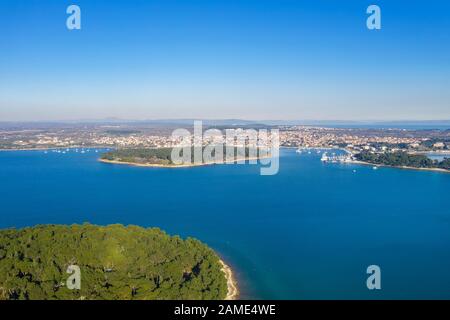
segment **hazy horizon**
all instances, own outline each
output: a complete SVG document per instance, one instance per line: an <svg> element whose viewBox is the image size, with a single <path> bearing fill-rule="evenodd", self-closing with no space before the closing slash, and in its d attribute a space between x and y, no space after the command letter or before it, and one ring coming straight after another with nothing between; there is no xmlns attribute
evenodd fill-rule
<svg viewBox="0 0 450 320"><path fill-rule="evenodd" d="M339 119L328 120L322 119L263 119L223 118L169 118L147 119L129 119L110 117L104 118L91 118L80 119L30 120L0 120L0 123L108 123L112 122L123 123L143 123L147 122L158 123L186 123L196 121L202 121L206 123L230 123L235 122L239 124L243 123L256 124L269 124L273 123L286 124L298 123L299 124L312 124L316 123L339 124L387 124L391 123L396 124L450 124L450 119L427 119L419 120L397 119L387 119L383 120L369 119L361 120Z"/></svg>
<svg viewBox="0 0 450 320"><path fill-rule="evenodd" d="M0 45L0 121L76 121L80 119L103 119L107 118L152 120L159 119L249 119L257 121L421 121L445 121L450 119L450 2L442 0L417 1L411 2L378 0L382 15L382 30L368 30L366 26L366 10L370 2L354 0L344 2L269 0L252 1L236 0L141 0L129 1L83 0L69 1L5 0L0 3L0 27L2 34ZM81 30L67 30L66 25L66 8L74 3L81 8Z"/></svg>

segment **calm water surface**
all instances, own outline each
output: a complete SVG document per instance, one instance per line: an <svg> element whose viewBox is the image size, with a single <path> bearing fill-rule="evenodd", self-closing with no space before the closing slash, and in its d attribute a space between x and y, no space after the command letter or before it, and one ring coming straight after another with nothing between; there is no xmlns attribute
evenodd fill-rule
<svg viewBox="0 0 450 320"><path fill-rule="evenodd" d="M60 223L67 224L89 222L97 224L117 223L159 227L171 234L196 237L213 247L234 268L244 298L302 299L319 298L450 298L450 174L383 168L374 170L369 166L330 164L321 164L319 154L298 154L293 150L284 149L281 153L280 173L275 176L260 176L258 165L220 165L205 167L175 169L143 168L97 163L98 153L90 152L82 154L71 151L66 154L38 151L0 152L0 228L32 226L37 224ZM382 290L374 292L366 288L366 267L372 264L380 265L382 273Z"/></svg>

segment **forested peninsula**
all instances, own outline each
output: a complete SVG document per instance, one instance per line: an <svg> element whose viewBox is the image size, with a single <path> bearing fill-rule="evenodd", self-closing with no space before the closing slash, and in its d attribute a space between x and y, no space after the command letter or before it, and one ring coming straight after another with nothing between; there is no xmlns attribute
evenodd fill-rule
<svg viewBox="0 0 450 320"><path fill-rule="evenodd" d="M100 158L101 162L133 165L142 166L165 167L181 167L205 165L233 162L241 160L253 160L270 156L270 152L264 149L258 148L243 148L231 147L228 152L232 151L232 155L227 155L227 147L221 146L223 148L221 153L220 160L216 161L215 159L204 159L204 157L199 161L196 160L194 155L197 148L202 149L198 151L203 155L205 152L205 147L191 147L189 153L191 154L186 157L187 161L182 163L175 163L172 158L172 154L173 148L126 148L114 150L103 154ZM212 158L216 156L214 148L212 148L208 151ZM180 151L180 157L184 156L182 148Z"/></svg>
<svg viewBox="0 0 450 320"><path fill-rule="evenodd" d="M383 165L387 166L400 167L420 169L439 170L444 171L450 171L450 158L446 158L440 161L436 160L432 160L425 155L417 154L410 154L406 152L400 151L398 152L384 153L380 153L362 152L358 154L354 155L355 159L362 162L377 165Z"/></svg>
<svg viewBox="0 0 450 320"><path fill-rule="evenodd" d="M99 226L88 224L67 226L63 225L42 225L29 228L0 230L0 299L161 299L223 299L227 297L227 278L223 270L222 262L213 250L194 238L183 239L177 236L170 236L157 228L147 228L119 225ZM70 289L66 283L71 275L68 271L69 266L78 266L80 271L80 289Z"/></svg>

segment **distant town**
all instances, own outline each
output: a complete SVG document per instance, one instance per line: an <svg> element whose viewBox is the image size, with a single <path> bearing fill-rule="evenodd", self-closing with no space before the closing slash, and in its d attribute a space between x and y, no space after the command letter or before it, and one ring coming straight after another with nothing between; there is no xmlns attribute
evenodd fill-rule
<svg viewBox="0 0 450 320"><path fill-rule="evenodd" d="M7 150L70 148L106 147L111 148L161 148L172 147L180 143L171 137L173 130L179 128L181 124L161 123L85 123L25 123L19 124L5 123L0 125L0 149ZM244 124L245 125L208 125L205 129L215 128L224 131L224 129L232 129L243 132L255 128L279 129L280 146L285 147L308 148L344 148L351 152L357 153L362 151L379 152L392 152L403 151L411 153L440 152L445 153L450 152L450 129L445 130L431 129L424 130L410 129L338 128L314 126L280 125L272 126ZM191 130L192 126L184 125L186 129Z"/></svg>

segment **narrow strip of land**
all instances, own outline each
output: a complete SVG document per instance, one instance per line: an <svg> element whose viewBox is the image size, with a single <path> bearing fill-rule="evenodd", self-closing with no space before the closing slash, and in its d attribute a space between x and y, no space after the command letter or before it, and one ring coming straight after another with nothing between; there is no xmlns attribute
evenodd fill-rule
<svg viewBox="0 0 450 320"><path fill-rule="evenodd" d="M235 281L234 275L231 268L227 265L225 264L223 260L219 260L222 265L222 272L224 272L227 282L227 295L225 299L226 300L237 300L239 293L236 280Z"/></svg>
<svg viewBox="0 0 450 320"><path fill-rule="evenodd" d="M385 167L401 169L411 170L430 171L444 173L450 173L450 170L439 168L427 168L415 167L407 166L391 165L385 164L373 163L362 161L356 160L352 160L350 163L358 164L363 165L367 165L375 167Z"/></svg>
<svg viewBox="0 0 450 320"><path fill-rule="evenodd" d="M131 166L144 167L170 168L176 168L206 166L211 165L226 164L263 159L269 158L272 156L268 156L254 157L238 159L233 159L222 161L215 161L198 163L180 164L162 164L140 163L126 161L112 160L104 159L100 158L99 161L103 163L116 164L127 165Z"/></svg>

